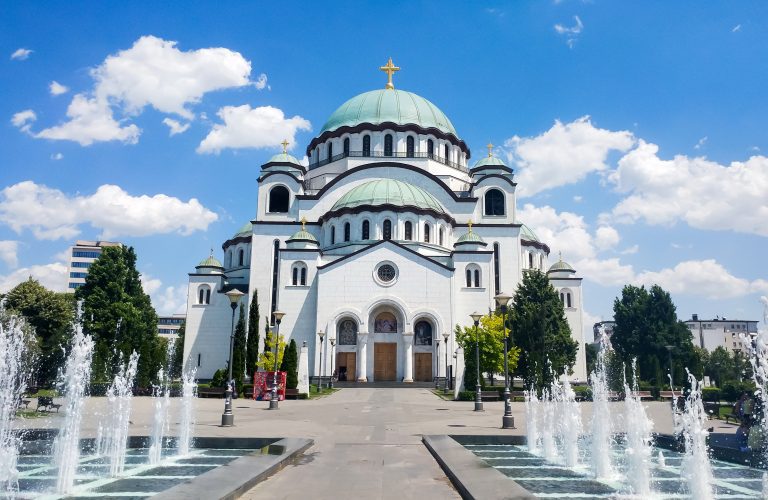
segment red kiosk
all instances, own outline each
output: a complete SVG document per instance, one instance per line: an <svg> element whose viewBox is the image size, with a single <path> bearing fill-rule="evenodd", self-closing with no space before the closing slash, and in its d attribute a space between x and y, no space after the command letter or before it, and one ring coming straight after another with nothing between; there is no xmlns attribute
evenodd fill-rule
<svg viewBox="0 0 768 500"><path fill-rule="evenodd" d="M271 371L267 372L258 372L254 373L253 388L253 400L268 401L272 398L272 383L276 373L277 375L277 389L278 401L285 400L285 395L287 372L276 372Z"/></svg>

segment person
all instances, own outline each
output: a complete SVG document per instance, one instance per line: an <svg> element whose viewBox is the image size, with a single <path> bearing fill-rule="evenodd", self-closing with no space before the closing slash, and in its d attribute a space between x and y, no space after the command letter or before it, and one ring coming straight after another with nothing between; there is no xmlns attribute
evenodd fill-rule
<svg viewBox="0 0 768 500"><path fill-rule="evenodd" d="M740 421L744 421L744 404L748 396L747 391L743 391L739 399L734 405L733 409L733 413Z"/></svg>

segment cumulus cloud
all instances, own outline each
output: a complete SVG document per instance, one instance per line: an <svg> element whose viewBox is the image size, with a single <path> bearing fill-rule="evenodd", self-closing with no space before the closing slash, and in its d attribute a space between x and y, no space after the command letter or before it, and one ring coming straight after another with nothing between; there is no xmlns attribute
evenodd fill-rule
<svg viewBox="0 0 768 500"><path fill-rule="evenodd" d="M694 149L701 149L706 143L708 139L708 137L707 136L703 136L694 146Z"/></svg>
<svg viewBox="0 0 768 500"><path fill-rule="evenodd" d="M271 86L268 85L268 79L266 74L262 73L261 73L253 84L257 89L262 90L266 88L271 90Z"/></svg>
<svg viewBox="0 0 768 500"><path fill-rule="evenodd" d="M29 58L33 51L29 49L23 48L19 48L11 54L10 59L13 60L25 60Z"/></svg>
<svg viewBox="0 0 768 500"><path fill-rule="evenodd" d="M0 239L0 260L4 262L9 268L16 268L18 265L18 256L17 254L19 241L8 240L2 241Z"/></svg>
<svg viewBox="0 0 768 500"><path fill-rule="evenodd" d="M197 152L202 154L219 153L224 149L255 148L264 148L278 146L285 138L291 143L295 143L295 135L298 130L311 130L310 122L298 115L291 118L286 118L282 110L269 106L252 108L248 105L240 106L226 106L220 109L217 114L224 124L215 124L210 132L203 140L197 148Z"/></svg>
<svg viewBox="0 0 768 500"><path fill-rule="evenodd" d="M59 152L52 154L50 158L53 160L57 161L63 159L63 154Z"/></svg>
<svg viewBox="0 0 768 500"><path fill-rule="evenodd" d="M186 312L187 288L184 284L163 287L162 281L147 274L142 273L140 278L144 292L150 296L153 306L160 315L169 315L177 313L182 313Z"/></svg>
<svg viewBox="0 0 768 500"><path fill-rule="evenodd" d="M114 118L116 110L130 117L140 114L145 107L149 106L163 113L174 114L189 120L195 118L190 106L199 102L205 93L222 89L247 86L253 83L258 89L267 85L266 75L255 82L250 82L251 64L240 53L224 48L207 48L182 52L176 47L177 42L164 40L153 36L145 36L138 39L132 47L107 57L102 64L90 71L95 84L91 92L75 94L67 112L68 121L40 132L35 137L59 140L71 140L85 146L98 142L108 141L137 142L140 132L138 126Z"/></svg>
<svg viewBox="0 0 768 500"><path fill-rule="evenodd" d="M0 275L0 293L6 293L17 285L31 277L39 281L45 287L51 290L58 291L65 291L68 283L68 268L66 264L59 262L42 265L36 265L20 268L7 275Z"/></svg>
<svg viewBox="0 0 768 500"><path fill-rule="evenodd" d="M79 225L87 223L101 231L100 239L111 239L120 236L142 236L175 232L186 235L199 230L204 230L218 218L217 214L207 209L196 198L185 201L164 194L132 196L116 185L101 185L94 194L70 196L60 191L28 180L8 187L0 191L0 220L18 233L28 228L37 239L55 240L60 238L71 239L80 233Z"/></svg>
<svg viewBox="0 0 768 500"><path fill-rule="evenodd" d="M11 123L22 131L29 133L31 125L37 118L36 113L30 109L26 109L28 110L21 111L14 114L11 119Z"/></svg>
<svg viewBox="0 0 768 500"><path fill-rule="evenodd" d="M768 236L768 196L768 156L753 156L745 162L732 162L727 166L699 157L691 158L680 154L669 161L658 157L658 146L641 140L638 146L619 160L618 168L607 177L619 192L629 194L602 219L626 223L632 223L640 220L652 225L672 225L680 219L695 228L713 230L729 230Z"/></svg>
<svg viewBox="0 0 768 500"><path fill-rule="evenodd" d="M702 296L712 299L725 299L741 297L750 293L768 291L768 281L762 280L756 280L752 281L734 276L719 263L712 259L694 260L681 262L674 267L656 271L646 271L638 274L634 281L638 284L650 285L657 284L671 293L678 293Z"/></svg>
<svg viewBox="0 0 768 500"><path fill-rule="evenodd" d="M582 22L578 16L574 16L574 25L570 27L565 26L561 24L555 24L554 27L555 31L560 35L565 37L567 46L572 49L574 47L577 40L582 31L584 26Z"/></svg>
<svg viewBox="0 0 768 500"><path fill-rule="evenodd" d="M176 120L166 117L162 122L169 127L169 135L172 136L185 132L190 127L190 123L185 123L183 124Z"/></svg>
<svg viewBox="0 0 768 500"><path fill-rule="evenodd" d="M627 131L612 131L595 127L587 115L569 123L564 124L557 120L549 130L535 137L529 138L521 138L516 135L504 142L508 152L508 159L518 167L518 193L520 197L530 196L545 190L579 181L592 172L608 170L609 166L607 162L608 156L612 151L627 152L635 143L633 135Z"/></svg>
<svg viewBox="0 0 768 500"><path fill-rule="evenodd" d="M51 94L55 96L67 93L69 90L69 88L55 81L52 81L49 86L49 90Z"/></svg>

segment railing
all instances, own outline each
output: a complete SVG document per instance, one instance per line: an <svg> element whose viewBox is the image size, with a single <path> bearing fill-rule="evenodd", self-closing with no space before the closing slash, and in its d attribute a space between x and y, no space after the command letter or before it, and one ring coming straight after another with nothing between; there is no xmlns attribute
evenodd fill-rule
<svg viewBox="0 0 768 500"><path fill-rule="evenodd" d="M380 151L374 151L366 153L362 151L350 151L338 154L309 165L310 170L320 167L347 157L360 158L424 158L429 159L450 167L466 172L468 171L466 167L460 164L439 156L425 152L392 152L390 155Z"/></svg>

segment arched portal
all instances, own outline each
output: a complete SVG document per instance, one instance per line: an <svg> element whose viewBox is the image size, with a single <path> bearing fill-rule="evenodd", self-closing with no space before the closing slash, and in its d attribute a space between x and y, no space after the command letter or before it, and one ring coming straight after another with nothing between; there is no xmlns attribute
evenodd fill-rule
<svg viewBox="0 0 768 500"><path fill-rule="evenodd" d="M404 379L405 360L402 359L405 352L405 342L403 338L405 323L405 315L396 305L387 303L379 305L372 310L368 319L371 338L368 341L373 343L372 366L368 366L368 372L372 377L374 381L398 381Z"/></svg>

